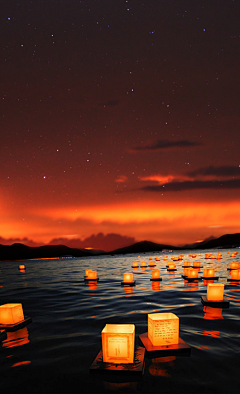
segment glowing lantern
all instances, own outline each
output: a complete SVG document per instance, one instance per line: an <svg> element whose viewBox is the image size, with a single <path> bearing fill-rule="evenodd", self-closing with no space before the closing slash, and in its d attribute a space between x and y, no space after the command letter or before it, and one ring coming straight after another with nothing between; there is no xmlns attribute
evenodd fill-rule
<svg viewBox="0 0 240 394"><path fill-rule="evenodd" d="M153 270L152 273L152 280L160 280L160 270Z"/></svg>
<svg viewBox="0 0 240 394"><path fill-rule="evenodd" d="M138 262L133 262L132 265L133 268L138 268Z"/></svg>
<svg viewBox="0 0 240 394"><path fill-rule="evenodd" d="M25 270L25 265L21 264L20 266L19 264L19 270Z"/></svg>
<svg viewBox="0 0 240 394"><path fill-rule="evenodd" d="M152 257L149 257L149 260L152 260Z"/></svg>
<svg viewBox="0 0 240 394"><path fill-rule="evenodd" d="M214 302L223 301L224 291L224 284L220 283L219 284L213 283L209 283L207 287L207 301L212 301Z"/></svg>
<svg viewBox="0 0 240 394"><path fill-rule="evenodd" d="M168 270L175 270L175 263L169 263L168 266Z"/></svg>
<svg viewBox="0 0 240 394"><path fill-rule="evenodd" d="M230 269L239 269L239 263L237 262L231 262L230 265Z"/></svg>
<svg viewBox="0 0 240 394"><path fill-rule="evenodd" d="M188 278L191 279L198 279L198 270L193 268L190 268L188 272Z"/></svg>
<svg viewBox="0 0 240 394"><path fill-rule="evenodd" d="M154 260L151 260L149 263L150 268L151 266L155 266L156 264Z"/></svg>
<svg viewBox="0 0 240 394"><path fill-rule="evenodd" d="M231 275L231 279L234 280L240 280L240 270L235 269L237 270L232 270L230 274Z"/></svg>
<svg viewBox="0 0 240 394"><path fill-rule="evenodd" d="M184 267L190 267L191 266L191 262L189 261L185 261L184 263Z"/></svg>
<svg viewBox="0 0 240 394"><path fill-rule="evenodd" d="M171 313L156 313L154 314L148 314L148 337L151 342L153 346L159 346L170 345L179 343L179 318L175 314Z"/></svg>
<svg viewBox="0 0 240 394"><path fill-rule="evenodd" d="M86 275L86 279L89 280L97 280L97 271L91 270L87 270L85 271Z"/></svg>
<svg viewBox="0 0 240 394"><path fill-rule="evenodd" d="M141 262L141 267L147 267L147 266L146 262Z"/></svg>
<svg viewBox="0 0 240 394"><path fill-rule="evenodd" d="M208 268L204 269L203 277L206 278L213 278L215 274L215 269L213 268Z"/></svg>
<svg viewBox="0 0 240 394"><path fill-rule="evenodd" d="M194 261L193 263L193 267L196 268L200 268L201 262L199 261Z"/></svg>
<svg viewBox="0 0 240 394"><path fill-rule="evenodd" d="M187 277L188 277L190 268L184 268L184 276Z"/></svg>
<svg viewBox="0 0 240 394"><path fill-rule="evenodd" d="M155 261L160 261L160 258L159 257L155 257Z"/></svg>
<svg viewBox="0 0 240 394"><path fill-rule="evenodd" d="M102 332L102 344L103 358L103 362L119 364L120 363L134 363L134 353L135 331L135 325L131 324L106 324Z"/></svg>
<svg viewBox="0 0 240 394"><path fill-rule="evenodd" d="M132 283L133 281L133 273L124 273L124 283Z"/></svg>
<svg viewBox="0 0 240 394"><path fill-rule="evenodd" d="M5 325L9 325L16 324L22 321L24 321L24 316L23 311L22 304L18 303L9 303L0 306L0 324Z"/></svg>

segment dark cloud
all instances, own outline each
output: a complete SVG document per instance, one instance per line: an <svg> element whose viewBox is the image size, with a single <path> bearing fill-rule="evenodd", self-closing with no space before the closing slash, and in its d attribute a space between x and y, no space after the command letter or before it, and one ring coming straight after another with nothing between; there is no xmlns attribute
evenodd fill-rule
<svg viewBox="0 0 240 394"><path fill-rule="evenodd" d="M240 179L234 179L232 180L227 180L223 181L219 180L203 181L197 181L195 180L191 181L177 182L173 182L167 183L163 185L155 185L146 186L140 189L142 190L154 192L169 192L173 191L175 192L191 190L202 189L213 189L217 190L236 189L240 189Z"/></svg>
<svg viewBox="0 0 240 394"><path fill-rule="evenodd" d="M41 246L41 244L35 242L26 237L22 238L6 238L0 237L0 244L5 245L11 245L15 243L21 243L28 246L34 247Z"/></svg>
<svg viewBox="0 0 240 394"><path fill-rule="evenodd" d="M221 166L217 167L213 166L210 166L202 168L199 169L188 173L189 176L195 177L200 175L205 176L217 176L219 177L240 176L240 167L238 166Z"/></svg>
<svg viewBox="0 0 240 394"><path fill-rule="evenodd" d="M135 147L130 150L134 152L141 151L149 151L177 149L188 148L193 147L202 146L202 144L198 142L195 142L187 140L169 141L171 140L160 140L156 142L156 143L148 145Z"/></svg>
<svg viewBox="0 0 240 394"><path fill-rule="evenodd" d="M94 249L100 249L106 251L110 251L119 248L132 245L137 240L133 237L123 236L119 234L112 233L104 235L103 233L99 233L96 235L94 234L82 240L79 238L69 239L64 237L60 238L55 238L50 241L49 245L63 244L66 246L74 248L79 248L81 249L90 247Z"/></svg>

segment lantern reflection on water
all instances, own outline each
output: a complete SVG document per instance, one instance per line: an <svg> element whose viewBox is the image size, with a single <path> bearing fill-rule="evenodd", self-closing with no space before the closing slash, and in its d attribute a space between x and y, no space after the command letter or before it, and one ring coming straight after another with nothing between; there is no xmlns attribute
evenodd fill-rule
<svg viewBox="0 0 240 394"><path fill-rule="evenodd" d="M135 330L135 324L106 324L102 332L102 344L103 358L103 362L112 363L133 363L134 359L134 352Z"/></svg>

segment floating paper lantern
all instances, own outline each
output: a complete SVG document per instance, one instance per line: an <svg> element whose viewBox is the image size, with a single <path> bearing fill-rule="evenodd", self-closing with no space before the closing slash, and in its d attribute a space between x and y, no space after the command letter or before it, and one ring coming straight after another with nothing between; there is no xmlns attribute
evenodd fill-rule
<svg viewBox="0 0 240 394"><path fill-rule="evenodd" d="M124 273L124 283L132 283L133 281L133 273Z"/></svg>
<svg viewBox="0 0 240 394"><path fill-rule="evenodd" d="M149 266L151 267L156 266L156 264L154 260L150 260L152 261L149 261Z"/></svg>
<svg viewBox="0 0 240 394"><path fill-rule="evenodd" d="M155 313L153 314L148 314L148 337L151 342L153 346L160 346L178 344L179 342L179 318L175 314L171 313Z"/></svg>
<svg viewBox="0 0 240 394"><path fill-rule="evenodd" d="M188 272L188 278L191 279L198 279L198 269L190 268Z"/></svg>
<svg viewBox="0 0 240 394"><path fill-rule="evenodd" d="M98 271L94 270L88 269L90 270L85 270L85 275L86 275L85 279L88 280L97 280L97 272Z"/></svg>
<svg viewBox="0 0 240 394"><path fill-rule="evenodd" d="M213 268L208 268L204 269L203 277L206 278L213 278L215 274L215 269Z"/></svg>
<svg viewBox="0 0 240 394"><path fill-rule="evenodd" d="M103 362L119 364L120 363L134 363L134 353L135 331L135 325L131 324L106 324L102 332L102 342Z"/></svg>
<svg viewBox="0 0 240 394"><path fill-rule="evenodd" d="M16 324L22 321L24 321L24 316L23 311L22 304L18 303L9 303L0 306L0 324L3 325L11 325Z"/></svg>
<svg viewBox="0 0 240 394"><path fill-rule="evenodd" d="M160 280L160 270L153 270L152 273L152 279L155 280Z"/></svg>
<svg viewBox="0 0 240 394"><path fill-rule="evenodd" d="M184 276L187 277L188 277L189 274L189 270L192 268L188 267L190 268L184 268Z"/></svg>
<svg viewBox="0 0 240 394"><path fill-rule="evenodd" d="M236 269L239 269L239 263L237 262L231 262L230 265L230 269L234 269L232 270Z"/></svg>
<svg viewBox="0 0 240 394"><path fill-rule="evenodd" d="M19 270L25 270L25 265L21 264L20 266L19 264Z"/></svg>
<svg viewBox="0 0 240 394"><path fill-rule="evenodd" d="M155 257L155 261L160 261L160 258L159 257Z"/></svg>
<svg viewBox="0 0 240 394"><path fill-rule="evenodd" d="M193 267L196 268L200 268L201 264L201 262L199 261L194 261L193 263Z"/></svg>
<svg viewBox="0 0 240 394"><path fill-rule="evenodd" d="M207 287L207 301L215 302L222 301L223 301L224 291L224 284L220 283L216 284L217 283L209 283Z"/></svg>
<svg viewBox="0 0 240 394"><path fill-rule="evenodd" d="M186 267L190 267L191 266L191 262L189 261L185 261L184 264L184 269Z"/></svg>
<svg viewBox="0 0 240 394"><path fill-rule="evenodd" d="M238 269L234 269L236 270L232 270L230 274L231 275L231 279L234 280L240 280L240 270Z"/></svg>
<svg viewBox="0 0 240 394"><path fill-rule="evenodd" d="M141 262L141 267L147 267L147 266L146 262Z"/></svg>
<svg viewBox="0 0 240 394"><path fill-rule="evenodd" d="M138 262L133 262L132 265L133 268L138 268Z"/></svg>
<svg viewBox="0 0 240 394"><path fill-rule="evenodd" d="M168 270L175 270L175 263L169 263L168 266Z"/></svg>

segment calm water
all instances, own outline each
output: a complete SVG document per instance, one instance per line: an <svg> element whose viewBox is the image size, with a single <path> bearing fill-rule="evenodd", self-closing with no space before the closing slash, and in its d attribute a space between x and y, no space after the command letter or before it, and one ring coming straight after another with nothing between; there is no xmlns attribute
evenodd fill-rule
<svg viewBox="0 0 240 394"><path fill-rule="evenodd" d="M10 334L0 347L0 368L1 372L0 387L1 393L92 393L115 391L119 392L154 393L239 393L240 341L240 285L228 282L229 274L227 270L231 261L240 261L240 255L230 258L230 253L237 250L222 250L222 260L205 260L205 251L198 251L202 254L195 259L202 262L203 267L214 267L220 282L225 284L225 296L230 300L230 308L216 309L213 314L211 309L205 311L201 303L201 295L206 295L206 284L202 281L195 283L186 283L182 277L183 271L183 261L195 261L188 254L195 251L174 252L168 256L184 254L184 260L176 262L177 272L168 274L162 253L135 255L109 256L86 258L24 261L26 268L24 273L18 270L19 262L0 262L0 304L19 302L23 304L24 314L32 318L33 322L23 329ZM147 314L156 312L173 312L180 318L180 337L192 347L191 357L166 357L155 359L145 359L145 369L142 377L131 382L121 379L90 376L89 368L101 348L101 332L106 323L130 323L135 325L137 344L139 334L147 331ZM149 256L160 256L160 262L156 262L156 268L160 268L162 280L159 285L151 281L151 267L132 269L132 261L146 261L149 265ZM97 284L85 283L83 279L87 268L97 269L99 279ZM135 287L125 289L121 284L124 272L134 272ZM213 254L217 254L216 250L207 250Z"/></svg>

